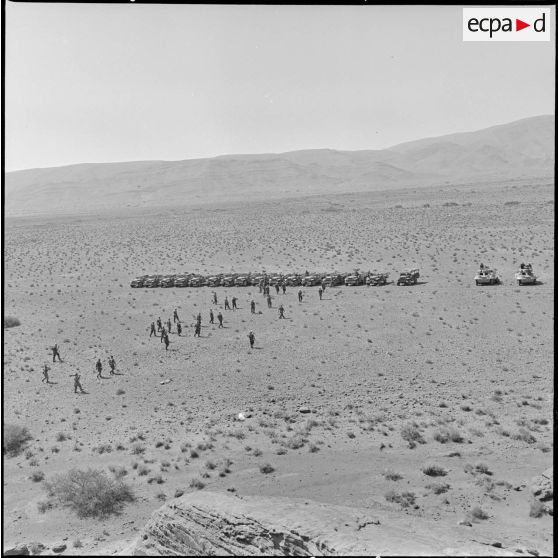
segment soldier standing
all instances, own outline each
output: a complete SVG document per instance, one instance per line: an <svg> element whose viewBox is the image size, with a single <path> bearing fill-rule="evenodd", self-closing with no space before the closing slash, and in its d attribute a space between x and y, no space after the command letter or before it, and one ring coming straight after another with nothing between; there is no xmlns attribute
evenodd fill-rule
<svg viewBox="0 0 558 558"><path fill-rule="evenodd" d="M219 311L218 315L217 315L219 323L219 328L223 328L223 316L221 312Z"/></svg>
<svg viewBox="0 0 558 558"><path fill-rule="evenodd" d="M164 338L167 334L166 328L162 327L161 332L161 338L160 342L162 343L164 342Z"/></svg>
<svg viewBox="0 0 558 558"><path fill-rule="evenodd" d="M171 328L172 324L170 318L167 321L167 328L169 333L171 333Z"/></svg>
<svg viewBox="0 0 558 558"><path fill-rule="evenodd" d="M326 287L325 281L323 279L321 283L322 292L325 293Z"/></svg>
<svg viewBox="0 0 558 558"><path fill-rule="evenodd" d="M286 294L286 284L284 281L282 284L282 290L283 294Z"/></svg>
<svg viewBox="0 0 558 558"><path fill-rule="evenodd" d="M272 306L272 301L271 297L268 292L267 299L268 308L271 308Z"/></svg>
<svg viewBox="0 0 558 558"><path fill-rule="evenodd" d="M298 298L299 302L302 302L303 298L303 294L301 289L299 289L298 294Z"/></svg>
<svg viewBox="0 0 558 558"><path fill-rule="evenodd" d="M279 283L276 283L275 286L276 293L278 296L280 288L279 286Z"/></svg>
<svg viewBox="0 0 558 558"><path fill-rule="evenodd" d="M82 387L80 381L80 376L77 372L74 374L69 376L74 378L74 393L77 393L78 388L79 389L81 393L85 393L85 392Z"/></svg>
<svg viewBox="0 0 558 558"><path fill-rule="evenodd" d="M195 330L194 337L196 336L200 337L201 331L201 326L200 322L197 322L195 326Z"/></svg>
<svg viewBox="0 0 558 558"><path fill-rule="evenodd" d="M255 337L253 332L251 330L248 335L249 340L250 344L250 348L252 348L254 347Z"/></svg>
<svg viewBox="0 0 558 558"><path fill-rule="evenodd" d="M178 316L177 309L175 309L173 313L173 320L176 324L177 321L179 323L180 321Z"/></svg>
<svg viewBox="0 0 558 558"><path fill-rule="evenodd" d="M96 364L97 376L95 377L100 378L101 378L102 372L102 364L100 358L99 358Z"/></svg>
<svg viewBox="0 0 558 558"><path fill-rule="evenodd" d="M212 309L210 309L209 313L210 319L211 320L209 320L211 324L214 324L214 314Z"/></svg>
<svg viewBox="0 0 558 558"><path fill-rule="evenodd" d="M238 298L234 297L232 299L232 306L233 310L237 309L237 299Z"/></svg>
<svg viewBox="0 0 558 558"><path fill-rule="evenodd" d="M323 289L320 287L318 291L319 297L321 301L322 299Z"/></svg>
<svg viewBox="0 0 558 558"><path fill-rule="evenodd" d="M201 323L202 319L201 313L198 313L197 318L196 316L196 321L199 326L201 327Z"/></svg>
<svg viewBox="0 0 558 558"><path fill-rule="evenodd" d="M282 304L279 307L279 319L284 319L284 308Z"/></svg>
<svg viewBox="0 0 558 558"><path fill-rule="evenodd" d="M213 304L217 305L218 301L217 300L217 295L215 291L213 293Z"/></svg>
<svg viewBox="0 0 558 558"><path fill-rule="evenodd" d="M151 324L150 337L152 336L156 336L155 322L152 322Z"/></svg>
<svg viewBox="0 0 558 558"><path fill-rule="evenodd" d="M50 382L48 373L50 369L46 363L45 363L43 367L43 377L41 381L42 382L46 382L48 385Z"/></svg>
<svg viewBox="0 0 558 558"><path fill-rule="evenodd" d="M255 303L253 299L250 304L251 308L251 313L254 314L256 313L255 308Z"/></svg>
<svg viewBox="0 0 558 558"><path fill-rule="evenodd" d="M165 334L164 338L165 348L168 352L168 347L170 342L167 334L166 336Z"/></svg>
<svg viewBox="0 0 558 558"><path fill-rule="evenodd" d="M182 331L182 327L180 322L178 322L177 325L177 330L178 336L180 336Z"/></svg>
<svg viewBox="0 0 558 558"><path fill-rule="evenodd" d="M230 310L230 305L228 299L228 297L225 297L224 305L225 309L226 310Z"/></svg>
<svg viewBox="0 0 558 558"><path fill-rule="evenodd" d="M114 376L116 363L114 358L111 354L110 357L108 361L110 368L110 374Z"/></svg>
<svg viewBox="0 0 558 558"><path fill-rule="evenodd" d="M162 324L162 323L160 316L157 320L157 331L161 331L163 329Z"/></svg>
<svg viewBox="0 0 558 558"><path fill-rule="evenodd" d="M59 352L58 345L56 344L51 348L52 351L53 357L53 361L54 363L57 355L60 363L61 360L60 354Z"/></svg>

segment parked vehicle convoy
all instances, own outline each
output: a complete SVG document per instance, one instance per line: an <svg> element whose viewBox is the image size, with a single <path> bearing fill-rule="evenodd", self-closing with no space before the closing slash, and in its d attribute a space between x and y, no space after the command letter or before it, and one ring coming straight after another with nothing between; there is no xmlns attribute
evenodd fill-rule
<svg viewBox="0 0 558 558"><path fill-rule="evenodd" d="M397 286L402 286L415 285L417 282L420 275L418 268L413 268L408 270L401 272L399 277L397 281Z"/></svg>
<svg viewBox="0 0 558 558"><path fill-rule="evenodd" d="M344 279L342 275L340 274L333 274L329 275L326 275L323 280L325 286L328 287L332 287L344 284Z"/></svg>
<svg viewBox="0 0 558 558"><path fill-rule="evenodd" d="M235 286L239 286L241 287L248 286L249 284L249 279L247 276L243 275L236 277L235 281L234 282Z"/></svg>
<svg viewBox="0 0 558 558"><path fill-rule="evenodd" d="M189 285L189 280L187 276L176 276L174 280L174 286L177 287L188 287Z"/></svg>
<svg viewBox="0 0 558 558"><path fill-rule="evenodd" d="M537 277L534 275L531 264L521 264L520 268L515 274L516 282L518 286L527 285L533 285L537 283Z"/></svg>
<svg viewBox="0 0 558 558"><path fill-rule="evenodd" d="M292 286L301 286L302 282L302 280L301 276L297 275L292 275L286 278L287 285Z"/></svg>
<svg viewBox="0 0 558 558"><path fill-rule="evenodd" d="M475 282L477 286L482 285L489 285L500 284L501 282L500 276L498 274L496 269L492 269L484 266L480 268L475 277Z"/></svg>
<svg viewBox="0 0 558 558"><path fill-rule="evenodd" d="M160 286L159 285L159 277L155 275L149 275L151 276L147 276L144 282L143 286L146 287L151 288Z"/></svg>
<svg viewBox="0 0 558 558"><path fill-rule="evenodd" d="M379 286L386 285L389 277L389 273L372 273L366 277L366 284L370 286Z"/></svg>
<svg viewBox="0 0 558 558"><path fill-rule="evenodd" d="M350 275L345 278L344 283L347 286L356 286L364 284L364 276L357 274L352 274L354 275Z"/></svg>
<svg viewBox="0 0 558 558"><path fill-rule="evenodd" d="M144 283L146 276L141 276L136 278L131 281L130 286L133 288L140 288L144 286Z"/></svg>
<svg viewBox="0 0 558 558"><path fill-rule="evenodd" d="M321 284L321 277L317 275L309 275L303 277L301 282L303 287L304 286L315 286Z"/></svg>
<svg viewBox="0 0 558 558"><path fill-rule="evenodd" d="M174 285L174 276L168 275L169 276L164 276L160 279L159 286L163 288L167 288L175 286Z"/></svg>

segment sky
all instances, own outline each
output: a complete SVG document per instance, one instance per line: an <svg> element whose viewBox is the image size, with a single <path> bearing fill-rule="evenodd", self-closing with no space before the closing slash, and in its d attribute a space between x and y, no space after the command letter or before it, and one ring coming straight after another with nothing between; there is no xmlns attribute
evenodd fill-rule
<svg viewBox="0 0 558 558"><path fill-rule="evenodd" d="M379 149L414 139L473 130L541 114L554 114L555 52L554 7L551 42L483 43L462 41L462 7L454 6L310 6L99 4L6 3L5 68L5 145L6 171L81 163L147 160L178 160L241 153L268 153L321 148L346 150Z"/></svg>

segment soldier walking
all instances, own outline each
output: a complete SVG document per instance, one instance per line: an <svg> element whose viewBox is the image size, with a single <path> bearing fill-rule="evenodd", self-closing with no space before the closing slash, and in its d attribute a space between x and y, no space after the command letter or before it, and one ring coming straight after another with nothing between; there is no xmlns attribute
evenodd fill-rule
<svg viewBox="0 0 558 558"><path fill-rule="evenodd" d="M151 324L150 337L152 336L156 336L155 322L152 322Z"/></svg>
<svg viewBox="0 0 558 558"><path fill-rule="evenodd" d="M250 344L250 348L253 348L254 346L255 340L255 336L253 332L251 330L248 335L249 340Z"/></svg>
<svg viewBox="0 0 558 558"><path fill-rule="evenodd" d="M268 308L271 308L272 306L272 301L271 297L268 292L267 299Z"/></svg>
<svg viewBox="0 0 558 558"><path fill-rule="evenodd" d="M166 336L165 334L164 339L165 347L166 351L168 351L168 347L170 342L167 334Z"/></svg>
<svg viewBox="0 0 558 558"><path fill-rule="evenodd" d="M50 369L46 363L45 363L43 367L43 377L41 381L42 382L46 382L48 385L50 382L48 373Z"/></svg>
<svg viewBox="0 0 558 558"><path fill-rule="evenodd" d="M197 318L196 316L196 321L198 325L200 325L201 328L201 324L202 318L201 313L198 313Z"/></svg>
<svg viewBox="0 0 558 558"><path fill-rule="evenodd" d="M52 350L53 358L53 363L58 355L59 363L61 360L60 354L59 351L58 346L56 343L51 349Z"/></svg>
<svg viewBox="0 0 558 558"><path fill-rule="evenodd" d="M177 325L177 330L178 336L180 336L182 331L182 327L180 322L178 322Z"/></svg>
<svg viewBox="0 0 558 558"><path fill-rule="evenodd" d="M286 294L286 284L284 281L282 284L282 290L283 294Z"/></svg>
<svg viewBox="0 0 558 558"><path fill-rule="evenodd" d="M276 294L278 295L280 290L279 283L276 283L275 286Z"/></svg>
<svg viewBox="0 0 558 558"><path fill-rule="evenodd" d="M179 317L177 311L177 309L174 309L173 316L173 320L176 324L176 322L180 322Z"/></svg>
<svg viewBox="0 0 558 558"><path fill-rule="evenodd" d="M234 297L232 299L232 306L233 310L236 310L237 308L237 299L238 298Z"/></svg>
<svg viewBox="0 0 558 558"><path fill-rule="evenodd" d="M164 338L167 334L167 332L164 326L163 326L161 330L161 338L160 342L162 343L164 342Z"/></svg>
<svg viewBox="0 0 558 558"><path fill-rule="evenodd" d="M157 320L157 331L161 331L163 328L161 319L160 316Z"/></svg>
<svg viewBox="0 0 558 558"><path fill-rule="evenodd" d="M195 326L195 330L194 337L196 336L200 337L201 333L201 326L200 322L197 322Z"/></svg>
<svg viewBox="0 0 558 558"><path fill-rule="evenodd" d="M85 393L85 392L81 385L80 380L80 376L77 372L74 374L69 376L74 378L74 393L77 393L78 388L79 389L81 393Z"/></svg>
<svg viewBox="0 0 558 558"><path fill-rule="evenodd" d="M169 333L171 333L171 328L172 324L170 318L167 321L167 328Z"/></svg>
<svg viewBox="0 0 558 558"><path fill-rule="evenodd" d="M219 323L219 328L223 328L223 316L221 312L219 311L218 315L217 315Z"/></svg>
<svg viewBox="0 0 558 558"><path fill-rule="evenodd" d="M217 295L215 291L213 293L213 304L217 305L218 301L217 300Z"/></svg>
<svg viewBox="0 0 558 558"><path fill-rule="evenodd" d="M97 361L96 366L97 374L96 378L100 379L102 375L102 363L100 359L100 357Z"/></svg>
<svg viewBox="0 0 558 558"><path fill-rule="evenodd" d="M110 368L110 374L114 376L116 363L114 358L111 354L110 357L108 361Z"/></svg>
<svg viewBox="0 0 558 558"><path fill-rule="evenodd" d="M279 319L284 319L284 308L282 304L279 307Z"/></svg>
<svg viewBox="0 0 558 558"><path fill-rule="evenodd" d="M214 324L214 314L212 309L210 309L209 314L210 318L209 320L211 324Z"/></svg>
<svg viewBox="0 0 558 558"><path fill-rule="evenodd" d="M230 310L230 305L228 299L228 297L225 297L224 306L225 310Z"/></svg>
<svg viewBox="0 0 558 558"><path fill-rule="evenodd" d="M322 299L323 289L320 287L318 291L319 297L321 301Z"/></svg>
<svg viewBox="0 0 558 558"><path fill-rule="evenodd" d="M252 300L250 304L251 309L251 313L254 314L256 313L256 308L255 310L256 306L254 300Z"/></svg>

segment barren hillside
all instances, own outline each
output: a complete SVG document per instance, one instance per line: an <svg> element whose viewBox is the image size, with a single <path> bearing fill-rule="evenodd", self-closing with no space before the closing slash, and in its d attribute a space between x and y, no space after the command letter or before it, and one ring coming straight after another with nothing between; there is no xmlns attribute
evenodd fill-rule
<svg viewBox="0 0 558 558"><path fill-rule="evenodd" d="M383 150L341 151L323 149L259 155L232 155L198 160L83 164L54 168L17 171L6 174L6 211L8 215L86 213L130 207L147 209L159 207L195 205L220 201L278 199L297 196L386 190L446 183L458 183L552 176L554 171L554 115L543 115L477 131L415 141Z"/></svg>

